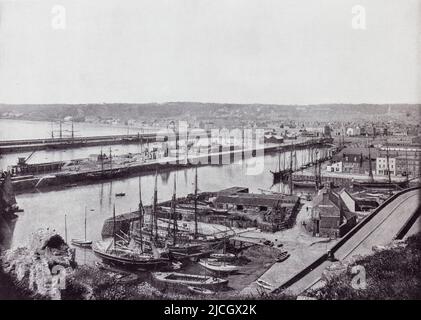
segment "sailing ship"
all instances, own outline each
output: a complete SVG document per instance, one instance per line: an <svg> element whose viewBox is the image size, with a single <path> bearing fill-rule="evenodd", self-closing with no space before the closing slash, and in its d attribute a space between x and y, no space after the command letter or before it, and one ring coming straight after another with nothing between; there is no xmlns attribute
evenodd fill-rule
<svg viewBox="0 0 421 320"><path fill-rule="evenodd" d="M172 224L173 228L168 227L168 234L171 235L167 244L170 256L175 259L185 259L196 260L201 257L208 255L214 251L214 249L220 245L224 239L213 237L200 236L198 232L198 210L197 206L198 200L198 183L197 166L195 169L195 189L193 197L194 201L194 233L191 237L177 230L176 198L176 180L174 176L174 189L171 207L171 216L168 221L172 220Z"/></svg>
<svg viewBox="0 0 421 320"><path fill-rule="evenodd" d="M104 261L112 264L135 269L140 270L148 270L161 268L169 265L169 259L167 258L156 256L152 253L147 253L127 248L118 244L112 239L107 241L97 242L92 246L93 252Z"/></svg>
<svg viewBox="0 0 421 320"><path fill-rule="evenodd" d="M98 161L99 160L101 165L101 169L92 171L86 174L86 179L93 180L111 179L125 176L130 173L129 172L129 168L125 167L113 168L112 163L112 156L111 149L110 147L109 162L109 168L105 169L104 168L104 159L108 158L107 157L103 152L101 148L101 153L98 157Z"/></svg>
<svg viewBox="0 0 421 320"><path fill-rule="evenodd" d="M84 223L84 239L71 239L71 243L72 245L84 248L91 248L92 244L92 241L88 240L87 239L87 210L85 206ZM67 235L66 235L66 239L67 237ZM66 228L67 229L67 225ZM66 233L67 234L67 231L66 232Z"/></svg>
<svg viewBox="0 0 421 320"><path fill-rule="evenodd" d="M144 225L144 216L145 212L142 201L140 176L139 179L139 217L137 234L133 234L127 235L123 233L117 234L115 228L115 204L113 210L113 238L108 240L95 243L93 247L94 253L104 261L121 266L144 270L157 270L157 269L170 266L170 260L166 249L158 248L157 244L158 235L156 213L157 191L157 174L155 178L154 205L154 209L151 213L150 222L150 238L146 240L143 233Z"/></svg>

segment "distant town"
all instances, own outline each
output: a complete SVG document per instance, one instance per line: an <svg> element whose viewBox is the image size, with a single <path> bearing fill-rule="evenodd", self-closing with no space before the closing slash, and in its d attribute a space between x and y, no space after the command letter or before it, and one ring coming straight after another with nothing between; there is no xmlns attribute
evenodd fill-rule
<svg viewBox="0 0 421 320"><path fill-rule="evenodd" d="M3 269L11 287L26 290L45 298L62 299L68 295L85 300L90 292L96 292L96 298L115 298L114 281L125 288L123 296L128 299L154 296L163 298L212 296L219 298L272 296L282 298L285 294L312 300L328 286L331 276L347 276L346 269L361 255L379 254L386 250L404 250L406 241L419 231L418 215L421 154L421 129L418 122L420 105L276 106L172 103L157 105L31 106L0 106L0 122L3 128L24 128L24 131L4 130L8 137L0 140L0 163L2 167L0 182L0 244L7 254L3 256ZM72 285L63 291L43 286L40 270L49 264L64 267ZM212 130L227 128L228 137L210 135ZM99 275L105 284L99 288L95 279ZM245 140L247 130L253 133L249 144ZM252 166L252 161L263 163L259 170ZM28 234L34 239L29 245L26 241ZM240 132L240 140L229 135ZM27 280L15 285L17 277ZM18 275L17 265L25 265ZM31 262L35 251L39 259ZM30 217L38 217L35 224Z"/></svg>

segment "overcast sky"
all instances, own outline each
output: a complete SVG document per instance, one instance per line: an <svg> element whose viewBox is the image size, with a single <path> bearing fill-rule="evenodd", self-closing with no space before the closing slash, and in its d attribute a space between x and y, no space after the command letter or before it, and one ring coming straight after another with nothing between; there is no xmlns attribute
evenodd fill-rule
<svg viewBox="0 0 421 320"><path fill-rule="evenodd" d="M192 101L209 102L298 104L335 103L421 103L421 0L147 0L0 0L0 103L68 103ZM352 28L352 7L361 4L366 8L366 30ZM53 28L57 12L52 12L53 5L62 5L66 10L66 25L64 29Z"/></svg>

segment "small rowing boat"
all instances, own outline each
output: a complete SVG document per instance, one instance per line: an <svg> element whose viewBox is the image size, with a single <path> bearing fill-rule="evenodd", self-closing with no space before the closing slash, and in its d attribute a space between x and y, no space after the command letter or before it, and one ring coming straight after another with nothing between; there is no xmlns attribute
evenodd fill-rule
<svg viewBox="0 0 421 320"><path fill-rule="evenodd" d="M92 246L92 241L88 240L87 239L87 209L85 206L84 217L84 239L72 239L71 242L72 245L84 248L91 248Z"/></svg>
<svg viewBox="0 0 421 320"><path fill-rule="evenodd" d="M227 274L237 272L239 269L239 267L231 264L227 264L223 262L219 261L215 261L207 259L201 259L199 262L200 265L206 269L214 272Z"/></svg>
<svg viewBox="0 0 421 320"><path fill-rule="evenodd" d="M210 276L202 275L191 274L187 274L172 272L153 272L152 276L157 285L160 285L166 287L181 287L185 286L196 287L204 288L210 290L215 290L220 289L224 287L228 284L228 280Z"/></svg>
<svg viewBox="0 0 421 320"><path fill-rule="evenodd" d="M71 239L71 243L72 245L84 248L91 248L92 246L92 241L88 240L76 239Z"/></svg>
<svg viewBox="0 0 421 320"><path fill-rule="evenodd" d="M286 252L283 252L277 257L276 261L278 262L282 262L289 258L290 256L290 254L289 253L285 251Z"/></svg>
<svg viewBox="0 0 421 320"><path fill-rule="evenodd" d="M215 293L214 291L207 289L199 287L189 286L187 286L188 290L193 293L197 294L206 295L214 295Z"/></svg>
<svg viewBox="0 0 421 320"><path fill-rule="evenodd" d="M258 279L256 282L256 284L263 288L267 290L272 290L272 285L269 283L261 279Z"/></svg>

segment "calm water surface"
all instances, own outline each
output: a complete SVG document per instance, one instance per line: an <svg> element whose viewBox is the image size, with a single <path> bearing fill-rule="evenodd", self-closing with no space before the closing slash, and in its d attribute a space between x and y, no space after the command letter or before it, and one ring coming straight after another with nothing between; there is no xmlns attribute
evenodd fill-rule
<svg viewBox="0 0 421 320"><path fill-rule="evenodd" d="M87 210L87 232L89 240L96 240L100 239L101 228L105 219L112 216L112 208L115 203L117 214L128 212L137 208L139 200L138 191L139 177L130 178L54 191L29 193L16 196L18 205L26 211L19 216L12 241L12 246L23 245L34 231L41 227L50 227L64 235L64 216L67 215L68 239L84 237L84 216L85 206ZM238 186L248 187L251 192L261 193L261 189L268 190L289 192L286 185L272 185L272 175L269 170L276 170L279 158L275 155L267 155L259 158L265 162L263 171L255 175L247 175L247 167L253 167L255 159L249 159L240 163L233 163L229 165L201 167L198 170L198 177L199 191L216 191L227 187ZM190 168L169 173L169 172L158 174L158 201L171 200L174 175L176 175L177 183L177 196L184 196L194 191L194 169ZM144 204L151 204L153 195L154 175L141 176L142 196ZM114 197L117 192L126 192L126 197Z"/></svg>

